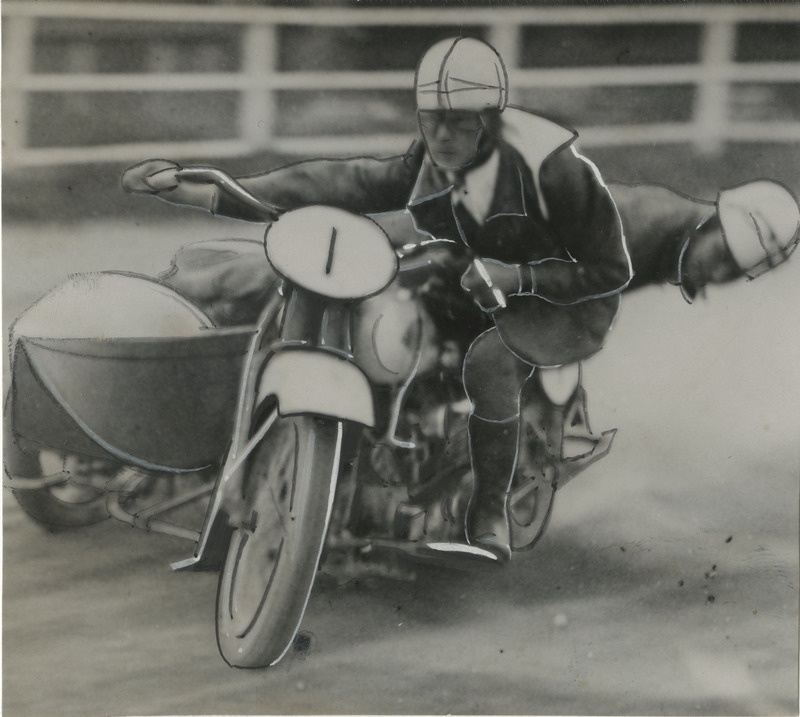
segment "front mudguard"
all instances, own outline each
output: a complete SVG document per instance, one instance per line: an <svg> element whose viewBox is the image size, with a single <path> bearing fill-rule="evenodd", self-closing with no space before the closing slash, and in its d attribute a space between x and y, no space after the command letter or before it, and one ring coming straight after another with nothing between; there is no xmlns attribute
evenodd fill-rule
<svg viewBox="0 0 800 717"><path fill-rule="evenodd" d="M255 405L259 405L272 396L276 399L279 414L283 416L306 414L320 415L357 423L371 427L375 427L375 410L373 392L369 379L359 367L348 359L328 351L304 348L281 349L270 358L259 380Z"/></svg>
<svg viewBox="0 0 800 717"><path fill-rule="evenodd" d="M248 515L247 505L242 499L243 470L247 457L275 421L284 416L307 414L327 417L371 427L375 427L375 408L372 387L366 375L352 362L331 352L315 348L292 347L280 349L269 358L255 385L255 400L251 403L244 397L243 405L252 405L256 408L243 417L245 427L253 419L254 425L236 440L220 475L193 558L172 564L174 570L218 568L232 527L240 524ZM262 412L258 408L267 405L272 411ZM252 394L245 390L245 396Z"/></svg>

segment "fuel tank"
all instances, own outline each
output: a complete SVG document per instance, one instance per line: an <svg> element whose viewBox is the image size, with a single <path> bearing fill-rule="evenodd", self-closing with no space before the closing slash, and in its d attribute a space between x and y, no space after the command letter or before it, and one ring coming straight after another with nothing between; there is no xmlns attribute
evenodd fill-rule
<svg viewBox="0 0 800 717"><path fill-rule="evenodd" d="M383 292L358 304L355 309L354 353L356 362L374 384L391 386L402 384L412 376L423 375L437 369L441 348L433 322L412 290L403 286L396 278Z"/></svg>

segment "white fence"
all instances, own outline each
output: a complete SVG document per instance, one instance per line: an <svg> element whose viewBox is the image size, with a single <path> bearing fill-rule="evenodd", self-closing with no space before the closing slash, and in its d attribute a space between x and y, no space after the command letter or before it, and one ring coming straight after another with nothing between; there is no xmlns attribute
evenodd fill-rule
<svg viewBox="0 0 800 717"><path fill-rule="evenodd" d="M716 151L727 141L752 141L800 142L800 121L736 121L730 117L730 92L734 83L800 84L800 61L773 62L736 62L735 52L737 28L744 23L800 23L800 5L624 5L608 7L406 8L304 8L92 2L26 2L6 0L0 6L4 19L4 159L6 168L124 160L134 156L233 156L268 150L289 154L340 154L355 151L394 151L408 146L408 134L336 135L305 137L282 136L274 130L277 91L340 90L357 89L392 90L412 88L413 71L279 71L275 61L280 25L328 27L377 26L481 26L506 61L513 93L534 88L559 88L691 85L695 89L690 122L641 122L579 127L584 145L628 145L655 142L691 142L701 151ZM215 90L240 92L237 130L231 139L124 143L84 146L36 146L29 141L30 99L33 93L155 92L172 93ZM36 73L33 64L37 23L57 19L141 23L185 23L236 26L241 34L242 61L238 70L229 72L127 73ZM524 68L518 64L523 27L554 25L660 25L677 23L693 24L701 29L699 60L693 63L615 67Z"/></svg>

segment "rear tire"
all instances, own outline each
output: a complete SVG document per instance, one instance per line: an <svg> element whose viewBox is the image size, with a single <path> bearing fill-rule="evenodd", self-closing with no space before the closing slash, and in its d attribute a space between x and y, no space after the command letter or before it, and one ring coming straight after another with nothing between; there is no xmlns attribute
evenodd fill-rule
<svg viewBox="0 0 800 717"><path fill-rule="evenodd" d="M24 511L38 522L54 528L87 526L107 519L109 514L106 508L105 485L119 468L119 464L108 460L95 459L85 456L29 447L23 449L14 437L7 439L4 448L4 461L13 494ZM41 488L14 488L14 479L34 479L52 476L62 476L65 480L57 484Z"/></svg>
<svg viewBox="0 0 800 717"><path fill-rule="evenodd" d="M280 418L250 455L244 470L244 502L248 512L242 525L234 529L219 582L216 623L218 645L222 656L231 666L246 668L268 667L279 661L289 649L300 625L316 574L327 531L339 467L343 427L340 421L308 416Z"/></svg>

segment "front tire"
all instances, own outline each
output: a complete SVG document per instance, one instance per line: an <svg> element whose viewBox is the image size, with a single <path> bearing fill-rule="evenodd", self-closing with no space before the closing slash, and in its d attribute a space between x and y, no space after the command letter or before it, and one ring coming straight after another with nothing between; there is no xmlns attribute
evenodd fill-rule
<svg viewBox="0 0 800 717"><path fill-rule="evenodd" d="M339 469L343 424L337 420L306 416L279 418L249 457L244 470L244 501L247 513L242 524L234 529L219 582L216 624L220 654L231 666L246 668L268 667L279 661L290 647L301 622L316 574L327 531Z"/></svg>

